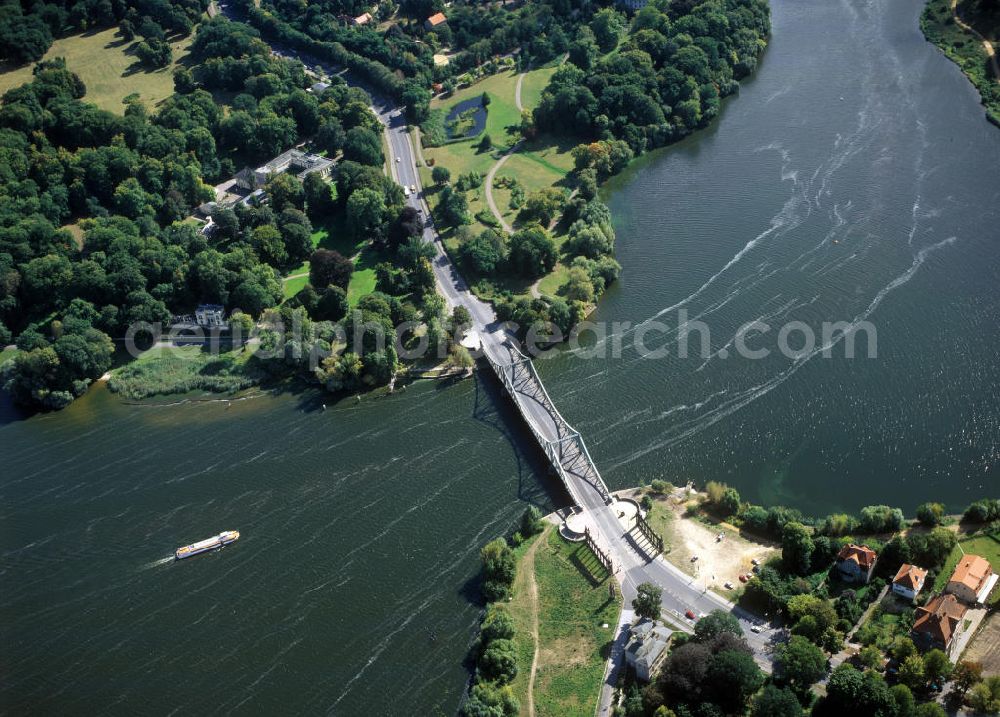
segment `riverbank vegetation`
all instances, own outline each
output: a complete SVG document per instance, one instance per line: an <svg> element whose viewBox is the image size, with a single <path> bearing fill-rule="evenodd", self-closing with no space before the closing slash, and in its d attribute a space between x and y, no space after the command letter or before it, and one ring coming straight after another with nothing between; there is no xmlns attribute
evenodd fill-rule
<svg viewBox="0 0 1000 717"><path fill-rule="evenodd" d="M127 364L113 372L109 381L109 389L125 398L137 400L156 395L180 394L195 391L205 391L217 393L234 393L258 384L266 375L261 369L247 365L253 355L251 351L239 347L221 352L208 351L204 346L190 346L154 348L144 354L137 360Z"/></svg>
<svg viewBox="0 0 1000 717"><path fill-rule="evenodd" d="M955 62L978 90L990 121L1000 127L1000 77L997 57L988 52L983 40L990 42L995 54L1000 40L1000 4L989 0L962 0L956 3L952 0L929 0L921 15L920 26L926 38L940 48L951 60Z"/></svg>
<svg viewBox="0 0 1000 717"><path fill-rule="evenodd" d="M529 507L509 538L496 538L481 549L483 595L487 603L479 633L469 656L475 666L470 692L460 711L466 717L503 717L529 713L550 717L585 716L593 713L621 600L609 594L608 583L612 579L584 545L565 541L558 532L544 522L536 508Z"/></svg>

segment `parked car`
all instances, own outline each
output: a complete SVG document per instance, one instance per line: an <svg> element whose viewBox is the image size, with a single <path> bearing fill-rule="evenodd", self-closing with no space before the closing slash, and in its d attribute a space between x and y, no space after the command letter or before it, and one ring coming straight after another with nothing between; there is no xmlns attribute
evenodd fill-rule
<svg viewBox="0 0 1000 717"><path fill-rule="evenodd" d="M740 575L739 576L739 581L743 583L747 582L749 578L747 574L742 574Z"/></svg>
<svg viewBox="0 0 1000 717"><path fill-rule="evenodd" d="M728 590L732 590L735 586L730 582L729 583L728 581L724 583L724 588Z"/></svg>
<svg viewBox="0 0 1000 717"><path fill-rule="evenodd" d="M762 628L759 624L755 624L751 626L751 631L758 634L762 632Z"/></svg>
<svg viewBox="0 0 1000 717"><path fill-rule="evenodd" d="M752 562L752 565L757 566L761 565L760 564L760 560L756 558L753 558L751 562Z"/></svg>
<svg viewBox="0 0 1000 717"><path fill-rule="evenodd" d="M690 620L695 620L696 618L696 614L690 609L686 611L685 616Z"/></svg>
<svg viewBox="0 0 1000 717"><path fill-rule="evenodd" d="M693 555L690 561L690 562L694 563L694 562L698 561L699 558L696 554L694 557Z"/></svg>

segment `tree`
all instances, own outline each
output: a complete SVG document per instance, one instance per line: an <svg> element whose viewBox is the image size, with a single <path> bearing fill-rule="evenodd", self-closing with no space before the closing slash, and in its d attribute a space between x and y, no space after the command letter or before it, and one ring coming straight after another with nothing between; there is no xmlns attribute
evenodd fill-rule
<svg viewBox="0 0 1000 717"><path fill-rule="evenodd" d="M946 717L947 714L943 707L935 702L926 702L917 706L915 713L917 717Z"/></svg>
<svg viewBox="0 0 1000 717"><path fill-rule="evenodd" d="M488 683L481 682L474 685L470 692L469 699L461 706L461 713L463 717L516 717L519 711L519 705L509 686L497 687Z"/></svg>
<svg viewBox="0 0 1000 717"><path fill-rule="evenodd" d="M742 651L732 650L723 650L712 658L706 677L706 686L716 703L728 713L742 714L750 697L760 689L764 682L765 676L756 663L752 655Z"/></svg>
<svg viewBox="0 0 1000 717"><path fill-rule="evenodd" d="M500 234L491 229L486 229L478 235L460 244L458 251L459 259L465 268L478 275L487 276L494 274L506 259L506 247Z"/></svg>
<svg viewBox="0 0 1000 717"><path fill-rule="evenodd" d="M456 190L447 184L441 189L440 194L438 208L443 220L448 224L456 227L472 222L469 215L467 198L464 193Z"/></svg>
<svg viewBox="0 0 1000 717"><path fill-rule="evenodd" d="M920 505L917 509L917 518L922 524L929 527L933 527L939 524L944 514L944 506L940 503L928 502Z"/></svg>
<svg viewBox="0 0 1000 717"><path fill-rule="evenodd" d="M354 127L347 131L343 145L344 157L349 160L365 165L376 166L383 164L382 144L378 136L372 131L363 127Z"/></svg>
<svg viewBox="0 0 1000 717"><path fill-rule="evenodd" d="M826 673L826 658L821 649L804 637L797 635L793 635L788 642L778 646L776 651L783 678L796 693L804 696L808 691L809 687L820 679Z"/></svg>
<svg viewBox="0 0 1000 717"><path fill-rule="evenodd" d="M310 282L315 288L322 290L331 285L335 285L346 290L354 267L353 262L334 250L318 249L310 258Z"/></svg>
<svg viewBox="0 0 1000 717"><path fill-rule="evenodd" d="M507 684L513 680L517 673L517 653L514 643L509 639L500 638L489 642L479 657L478 666L481 677L499 684Z"/></svg>
<svg viewBox="0 0 1000 717"><path fill-rule="evenodd" d="M544 528L544 523L541 513L537 507L533 506L528 506L522 516L519 530L522 536L526 538L541 532Z"/></svg>
<svg viewBox="0 0 1000 717"><path fill-rule="evenodd" d="M907 658L901 663L898 673L898 678L900 682L906 685L913 691L921 691L926 687L927 679L925 672L923 660L916 654Z"/></svg>
<svg viewBox="0 0 1000 717"><path fill-rule="evenodd" d="M896 661L902 663L909 657L917 655L917 648L911 639L907 637L902 637L897 639L892 649L892 655Z"/></svg>
<svg viewBox="0 0 1000 717"><path fill-rule="evenodd" d="M602 52L608 53L615 48L626 29L626 21L622 14L610 8L605 8L596 13L591 21L590 26L597 43Z"/></svg>
<svg viewBox="0 0 1000 717"><path fill-rule="evenodd" d="M795 694L787 688L780 688L771 684L764 687L763 691L754 698L751 710L752 717L802 717L802 708Z"/></svg>
<svg viewBox="0 0 1000 717"><path fill-rule="evenodd" d="M953 668L953 666L947 655L942 651L938 649L931 649L923 655L923 665L925 677L931 684L935 684L939 687L950 678Z"/></svg>
<svg viewBox="0 0 1000 717"><path fill-rule="evenodd" d="M491 135L488 133L484 133L479 143L478 148L480 152L486 152L490 151L493 147L493 141Z"/></svg>
<svg viewBox="0 0 1000 717"><path fill-rule="evenodd" d="M806 527L797 521L786 524L782 533L782 560L786 569L790 572L801 575L808 574L811 564L814 544Z"/></svg>
<svg viewBox="0 0 1000 717"><path fill-rule="evenodd" d="M347 217L350 228L357 238L373 238L382 235L387 216L387 209L383 194L373 189L361 188L353 192L348 199L347 206Z"/></svg>
<svg viewBox="0 0 1000 717"><path fill-rule="evenodd" d="M905 685L901 684L897 684L889 689L895 705L895 717L914 717L915 714L916 704L912 691Z"/></svg>
<svg viewBox="0 0 1000 717"><path fill-rule="evenodd" d="M975 711L987 714L997 714L1000 710L1000 676L991 676L972 686L967 695L967 702Z"/></svg>
<svg viewBox="0 0 1000 717"><path fill-rule="evenodd" d="M328 216L334 212L336 206L331 191L331 185L318 173L314 172L307 175L303 183L303 189L306 208L310 218L317 219Z"/></svg>
<svg viewBox="0 0 1000 717"><path fill-rule="evenodd" d="M521 220L527 222L536 222L546 227L550 224L565 204L565 196L559 189L547 188L531 194L527 199L521 212Z"/></svg>
<svg viewBox="0 0 1000 717"><path fill-rule="evenodd" d="M484 91L481 96L481 103L483 107L488 107L491 101L489 93Z"/></svg>
<svg viewBox="0 0 1000 717"><path fill-rule="evenodd" d="M557 258L557 254L555 244L544 229L538 226L533 226L518 231L513 234L510 240L509 260L512 268L518 275L530 278L537 278L551 272L555 265Z"/></svg>
<svg viewBox="0 0 1000 717"><path fill-rule="evenodd" d="M314 308L310 313L313 319L324 321L338 321L346 316L349 309L349 304L345 290L338 285L331 283L318 297Z"/></svg>
<svg viewBox="0 0 1000 717"><path fill-rule="evenodd" d="M301 210L304 206L304 192L302 183L292 174L288 172L282 172L271 177L265 185L265 191L268 197L270 207L275 212L282 212L285 208L292 207Z"/></svg>
<svg viewBox="0 0 1000 717"><path fill-rule="evenodd" d="M973 661L963 660L956 665L952 677L956 688L963 693L964 693L983 680L983 669L980 663Z"/></svg>
<svg viewBox="0 0 1000 717"><path fill-rule="evenodd" d="M662 589L653 583L643 582L637 586L637 596L632 602L632 606L637 616L654 620L659 620L661 609Z"/></svg>
<svg viewBox="0 0 1000 717"><path fill-rule="evenodd" d="M480 555L483 566L484 581L483 590L485 598L491 602L506 598L513 583L516 570L516 562L513 552L505 539L497 538L481 548Z"/></svg>
<svg viewBox="0 0 1000 717"><path fill-rule="evenodd" d="M432 178L435 183L441 185L447 183L450 179L451 175L449 170L445 167L441 165L435 165L432 170Z"/></svg>
<svg viewBox="0 0 1000 717"><path fill-rule="evenodd" d="M717 608L700 619L695 625L694 632L695 640L702 643L710 641L720 635L727 633L739 636L743 634L737 618L733 615Z"/></svg>
<svg viewBox="0 0 1000 717"><path fill-rule="evenodd" d="M484 644L489 644L495 640L502 639L510 640L514 638L515 630L513 621L508 611L500 603L491 603L487 608L480 629L480 641Z"/></svg>

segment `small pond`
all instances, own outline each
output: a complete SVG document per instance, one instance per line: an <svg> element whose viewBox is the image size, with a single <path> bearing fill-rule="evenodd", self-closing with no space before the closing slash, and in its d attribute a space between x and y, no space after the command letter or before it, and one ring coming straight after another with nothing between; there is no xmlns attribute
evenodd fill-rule
<svg viewBox="0 0 1000 717"><path fill-rule="evenodd" d="M478 96L458 103L452 107L445 119L445 127L448 139L453 140L474 137L482 133L485 129L487 114L487 108L482 104L482 97Z"/></svg>

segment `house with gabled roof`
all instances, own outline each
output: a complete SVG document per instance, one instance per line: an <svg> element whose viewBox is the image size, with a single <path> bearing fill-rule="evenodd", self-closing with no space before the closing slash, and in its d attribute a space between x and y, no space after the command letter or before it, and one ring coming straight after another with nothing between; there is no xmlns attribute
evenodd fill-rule
<svg viewBox="0 0 1000 717"><path fill-rule="evenodd" d="M447 19L443 13L439 12L428 17L424 24L425 29L429 31L446 23Z"/></svg>
<svg viewBox="0 0 1000 717"><path fill-rule="evenodd" d="M948 581L945 592L953 595L968 605L983 604L997 582L997 576L993 573L990 563L980 556L969 554L963 555Z"/></svg>
<svg viewBox="0 0 1000 717"><path fill-rule="evenodd" d="M877 553L865 545L848 544L843 547L838 554L836 564L842 578L848 582L855 582L868 583L877 561Z"/></svg>
<svg viewBox="0 0 1000 717"><path fill-rule="evenodd" d="M940 649L949 655L956 636L962 629L963 623L967 608L951 594L945 594L934 597L924 606L916 608L914 623L911 632L914 643L922 649Z"/></svg>
<svg viewBox="0 0 1000 717"><path fill-rule="evenodd" d="M927 571L916 566L904 563L897 572L896 576L893 578L892 587L893 593L908 600L913 600L922 589L927 575Z"/></svg>

